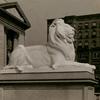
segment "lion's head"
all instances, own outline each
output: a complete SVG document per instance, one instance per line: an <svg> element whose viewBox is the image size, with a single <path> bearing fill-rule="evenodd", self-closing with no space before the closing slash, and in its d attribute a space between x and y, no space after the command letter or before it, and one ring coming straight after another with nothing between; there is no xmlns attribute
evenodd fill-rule
<svg viewBox="0 0 100 100"><path fill-rule="evenodd" d="M50 24L49 31L49 39L50 37L52 42L57 42L54 40L57 40L57 38L63 41L64 42L73 43L74 39L75 29L71 26L69 24L65 24L63 19L55 19L51 25Z"/></svg>
<svg viewBox="0 0 100 100"><path fill-rule="evenodd" d="M73 43L74 39L74 37L75 31L74 33L75 29L73 27L68 24L64 23L64 20L62 19L55 19L51 25L50 24L49 31L49 35L48 39L49 37L48 43L50 47L55 48L55 50L61 51L59 52L62 53L64 56L66 60L74 60L75 56L75 51Z"/></svg>

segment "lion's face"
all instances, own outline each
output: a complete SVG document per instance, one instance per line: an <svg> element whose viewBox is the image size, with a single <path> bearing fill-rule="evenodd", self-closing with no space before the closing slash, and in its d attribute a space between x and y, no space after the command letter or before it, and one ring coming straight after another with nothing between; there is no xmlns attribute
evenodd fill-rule
<svg viewBox="0 0 100 100"><path fill-rule="evenodd" d="M53 30L54 32L55 30L55 34L59 37L57 38L63 39L70 43L72 43L74 41L75 29L71 26L69 24L65 24L64 22L65 21L61 19L58 19L54 20L52 24L51 25L51 26Z"/></svg>

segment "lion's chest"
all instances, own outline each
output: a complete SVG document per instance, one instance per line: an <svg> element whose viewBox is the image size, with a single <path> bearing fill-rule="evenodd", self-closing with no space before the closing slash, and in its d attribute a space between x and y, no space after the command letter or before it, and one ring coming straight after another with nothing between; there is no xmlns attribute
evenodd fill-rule
<svg viewBox="0 0 100 100"><path fill-rule="evenodd" d="M65 51L65 55L64 55L67 61L68 60L74 61L75 59L75 52L74 45L72 44L67 44L66 47Z"/></svg>

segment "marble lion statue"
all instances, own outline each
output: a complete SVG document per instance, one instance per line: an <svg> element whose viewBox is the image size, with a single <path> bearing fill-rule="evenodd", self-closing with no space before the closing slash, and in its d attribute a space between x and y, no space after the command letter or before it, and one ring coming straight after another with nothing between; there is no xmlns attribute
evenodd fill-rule
<svg viewBox="0 0 100 100"><path fill-rule="evenodd" d="M26 47L22 46L24 45L19 45L12 53L8 67L12 66L14 66L10 68L14 68L18 67L21 70L25 69L23 68L32 67L34 71L34 69L48 68L55 69L56 69L62 66L64 66L66 67L70 65L73 66L84 66L91 67L95 68L95 67L88 64L84 64L73 61L75 60L75 51L73 43L74 39L75 29L71 26L68 24L64 23L64 20L62 19L55 19L49 27L48 41L46 45L38 45ZM21 67L22 66L24 67Z"/></svg>

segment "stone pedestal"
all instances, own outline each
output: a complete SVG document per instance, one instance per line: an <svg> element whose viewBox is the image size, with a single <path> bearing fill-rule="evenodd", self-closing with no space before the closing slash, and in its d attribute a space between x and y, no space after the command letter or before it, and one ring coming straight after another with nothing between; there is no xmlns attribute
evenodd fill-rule
<svg viewBox="0 0 100 100"><path fill-rule="evenodd" d="M94 100L94 84L96 83L95 79L94 74L86 71L78 71L74 72L46 72L22 73L12 73L0 74L0 100Z"/></svg>

